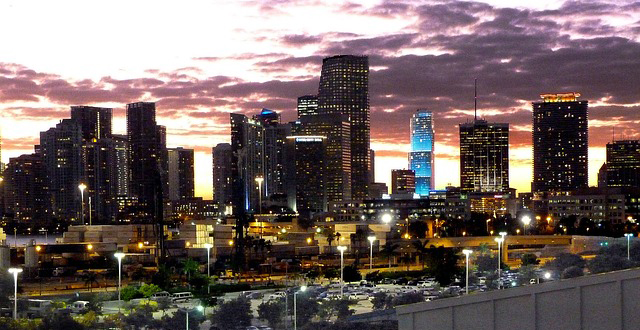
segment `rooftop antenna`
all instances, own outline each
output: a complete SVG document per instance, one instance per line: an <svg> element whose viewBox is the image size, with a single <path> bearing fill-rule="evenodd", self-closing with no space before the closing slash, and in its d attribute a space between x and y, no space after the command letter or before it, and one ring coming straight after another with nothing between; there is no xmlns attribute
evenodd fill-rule
<svg viewBox="0 0 640 330"><path fill-rule="evenodd" d="M477 119L477 78L475 78L474 81L474 121L478 120Z"/></svg>

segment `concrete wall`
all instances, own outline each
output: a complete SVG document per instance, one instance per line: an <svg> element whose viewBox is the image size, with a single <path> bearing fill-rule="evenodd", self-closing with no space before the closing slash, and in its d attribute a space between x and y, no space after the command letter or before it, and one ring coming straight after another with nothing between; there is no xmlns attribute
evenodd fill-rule
<svg viewBox="0 0 640 330"><path fill-rule="evenodd" d="M397 307L397 314L400 330L419 329L423 330L494 329L498 330L517 329L527 330L542 329L640 329L640 323L637 316L640 304L640 269L628 270L522 287L476 294Z"/></svg>

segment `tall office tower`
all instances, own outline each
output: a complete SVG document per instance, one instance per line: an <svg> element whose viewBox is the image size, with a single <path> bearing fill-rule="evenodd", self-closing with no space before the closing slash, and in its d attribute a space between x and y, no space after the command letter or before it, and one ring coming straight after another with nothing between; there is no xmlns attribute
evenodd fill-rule
<svg viewBox="0 0 640 330"><path fill-rule="evenodd" d="M606 144L606 181L608 187L640 187L640 140L620 140Z"/></svg>
<svg viewBox="0 0 640 330"><path fill-rule="evenodd" d="M347 115L327 114L320 114L313 116L305 116L300 119L301 124L298 135L303 136L323 136L327 138L326 142L326 150L325 154L326 164L325 180L327 197L327 202L335 202L348 201L352 199L352 180L351 141L351 130Z"/></svg>
<svg viewBox="0 0 640 330"><path fill-rule="evenodd" d="M505 123L489 123L484 120L477 119L470 123L460 124L460 173L461 191L466 192L502 192L509 190L509 125Z"/></svg>
<svg viewBox="0 0 640 330"><path fill-rule="evenodd" d="M177 201L190 199L194 197L195 184L194 181L194 149L172 148L167 149L168 153L168 182L169 188L168 193L170 201Z"/></svg>
<svg viewBox="0 0 640 330"><path fill-rule="evenodd" d="M375 181L375 151L372 149L370 149L369 155L369 183L374 183Z"/></svg>
<svg viewBox="0 0 640 330"><path fill-rule="evenodd" d="M411 150L409 157L410 169L415 172L416 193L422 196L428 196L430 191L434 189L435 185L434 174L435 165L434 148L434 130L433 115L431 111L423 109L418 109L411 119Z"/></svg>
<svg viewBox="0 0 640 330"><path fill-rule="evenodd" d="M112 133L112 108L105 108L89 106L71 106L71 119L75 120L80 123L83 133L83 137L85 141L90 141L97 139L110 138Z"/></svg>
<svg viewBox="0 0 640 330"><path fill-rule="evenodd" d="M263 109L260 114L253 116L254 120L261 122L264 129L263 141L264 153L264 179L262 188L264 197L269 197L275 194L286 194L285 181L285 153L286 137L291 135L291 124L280 124L280 116L277 112L267 109Z"/></svg>
<svg viewBox="0 0 640 330"><path fill-rule="evenodd" d="M318 95L307 95L298 97L297 102L297 108L298 118L309 115L318 115Z"/></svg>
<svg viewBox="0 0 640 330"><path fill-rule="evenodd" d="M40 149L43 159L50 193L52 197L51 211L53 217L64 220L75 219L78 223L82 223L80 217L81 205L81 193L77 186L85 181L83 158L83 142L81 126L76 120L64 119L55 127L40 133Z"/></svg>
<svg viewBox="0 0 640 330"><path fill-rule="evenodd" d="M232 202L232 148L230 144L226 143L219 143L212 150L213 183L213 200L218 204L220 212L224 212L226 205Z"/></svg>
<svg viewBox="0 0 640 330"><path fill-rule="evenodd" d="M260 190L256 178L260 177L264 178L264 128L261 122L247 118L245 115L233 113L230 114L231 132L231 140L232 158L231 162L232 170L232 199L233 213L237 215L241 215L251 210L256 212L259 210Z"/></svg>
<svg viewBox="0 0 640 330"><path fill-rule="evenodd" d="M111 223L115 220L117 205L116 206L117 186L117 152L115 142L109 138L103 138L101 139L85 141L83 148L85 165L85 182L87 189L84 194L85 202L85 211L86 223L97 224L106 224Z"/></svg>
<svg viewBox="0 0 640 330"><path fill-rule="evenodd" d="M297 211L302 219L312 219L314 215L322 212L326 212L327 208L327 196L325 176L328 170L325 154L327 146L327 139L323 136L318 136L308 135L306 136L290 136L287 138L289 161L288 165L292 168L292 173L288 182L293 189L287 191L288 195L296 197L288 199L294 201L291 206L292 209Z"/></svg>
<svg viewBox="0 0 640 330"><path fill-rule="evenodd" d="M4 209L6 213L13 214L15 219L21 222L36 223L45 223L49 221L51 217L51 213L49 207L51 204L51 200L48 190L45 166L41 154L22 155L16 158L11 158L4 173L4 179L0 188L3 192L4 200Z"/></svg>
<svg viewBox="0 0 640 330"><path fill-rule="evenodd" d="M116 190L116 196L129 196L130 173L129 169L128 152L128 137L125 135L116 135L114 134L112 138L115 146L115 170L116 174L115 178Z"/></svg>
<svg viewBox="0 0 640 330"><path fill-rule="evenodd" d="M578 101L579 93L559 93L557 94L541 94L542 102L533 102L533 177L532 192L557 191L569 191L588 186L588 101Z"/></svg>
<svg viewBox="0 0 640 330"><path fill-rule="evenodd" d="M608 184L607 175L607 165L608 164L604 163L603 164L600 168L597 175L598 175L598 187L601 188L607 188Z"/></svg>
<svg viewBox="0 0 640 330"><path fill-rule="evenodd" d="M166 197L164 174L163 153L167 149L163 145L162 129L156 123L156 110L155 103L149 102L139 102L127 104L127 133L129 150L128 155L130 178L130 184L129 188L131 196L137 198L144 218L148 221L158 223L163 220L163 202Z"/></svg>
<svg viewBox="0 0 640 330"><path fill-rule="evenodd" d="M367 56L339 55L323 59L318 96L318 110L320 114L342 114L347 116L350 126L351 152L351 182L352 186L351 193L352 198L356 200L362 200L366 198L368 193L369 172L370 128L370 118L368 88L369 65ZM332 137L328 136L330 142Z"/></svg>
<svg viewBox="0 0 640 330"><path fill-rule="evenodd" d="M416 176L414 170L396 169L392 171L392 194L411 194L416 192Z"/></svg>

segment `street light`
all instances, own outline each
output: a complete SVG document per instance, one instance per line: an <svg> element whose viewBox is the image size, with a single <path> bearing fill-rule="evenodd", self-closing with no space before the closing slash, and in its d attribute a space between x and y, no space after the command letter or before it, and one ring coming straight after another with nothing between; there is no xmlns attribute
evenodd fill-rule
<svg viewBox="0 0 640 330"><path fill-rule="evenodd" d="M531 222L531 217L527 215L523 215L525 216L522 216L521 220L524 226L524 234L525 236L527 232L527 228Z"/></svg>
<svg viewBox="0 0 640 330"><path fill-rule="evenodd" d="M125 254L121 252L116 252L115 254L114 252L114 257L116 257L118 261L118 298L119 304L121 301L121 281L122 259L124 258Z"/></svg>
<svg viewBox="0 0 640 330"><path fill-rule="evenodd" d="M20 268L10 268L8 269L9 273L13 274L14 280L14 316L14 320L17 320L17 288L18 274L24 271Z"/></svg>
<svg viewBox="0 0 640 330"><path fill-rule="evenodd" d="M466 293L468 296L469 290L469 256L472 252L472 250L465 249L462 251L464 255L465 253L466 261L466 282L465 287Z"/></svg>
<svg viewBox="0 0 640 330"><path fill-rule="evenodd" d="M489 224L491 220L490 218L486 220L486 231L488 235L489 233Z"/></svg>
<svg viewBox="0 0 640 330"><path fill-rule="evenodd" d="M627 259L630 260L630 238L634 235L631 233L625 233L624 235L627 239Z"/></svg>
<svg viewBox="0 0 640 330"><path fill-rule="evenodd" d="M370 271L372 270L372 266L373 248L373 244L376 239L376 237L374 236L369 236L368 239L370 243Z"/></svg>
<svg viewBox="0 0 640 330"><path fill-rule="evenodd" d="M336 248L340 251L341 257L341 269L340 273L341 281L340 279L341 289L341 298L343 297L344 285L343 275L344 265L344 253L347 248L346 246L341 246L343 245L339 246Z"/></svg>
<svg viewBox="0 0 640 330"><path fill-rule="evenodd" d="M504 238L502 237L498 238L493 239L498 243L498 279L500 279L501 275L501 256L502 258L501 250L501 246L504 241Z"/></svg>
<svg viewBox="0 0 640 330"><path fill-rule="evenodd" d="M261 209L262 191L262 184L264 180L265 179L261 176L259 176L255 178L256 183L258 184L259 194L259 214L261 214L262 213Z"/></svg>
<svg viewBox="0 0 640 330"><path fill-rule="evenodd" d="M187 309L185 309L186 319L186 330L189 330L189 310ZM200 305L199 305L195 307L196 310L200 312L204 312L204 307Z"/></svg>
<svg viewBox="0 0 640 330"><path fill-rule="evenodd" d="M307 288L306 286L301 286L300 290L295 292L294 295L294 330L297 330L297 297L298 293L303 292L305 292Z"/></svg>
<svg viewBox="0 0 640 330"><path fill-rule="evenodd" d="M84 190L88 187L83 183L82 183L78 185L78 187L81 193L81 217L82 225L86 224L84 222Z"/></svg>
<svg viewBox="0 0 640 330"><path fill-rule="evenodd" d="M205 242L204 246L207 250L207 290L209 295L210 293L210 251L213 246L212 244L206 243Z"/></svg>
<svg viewBox="0 0 640 330"><path fill-rule="evenodd" d="M389 224L392 220L392 215L388 213L386 213L381 216L382 223Z"/></svg>

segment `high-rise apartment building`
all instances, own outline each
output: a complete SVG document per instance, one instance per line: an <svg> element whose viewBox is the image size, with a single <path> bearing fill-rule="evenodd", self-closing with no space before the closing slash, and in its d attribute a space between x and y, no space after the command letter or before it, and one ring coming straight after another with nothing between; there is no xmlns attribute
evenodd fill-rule
<svg viewBox="0 0 640 330"><path fill-rule="evenodd" d="M71 119L75 120L80 123L83 134L84 141L90 141L97 139L110 138L112 133L112 108L105 108L89 106L71 106Z"/></svg>
<svg viewBox="0 0 640 330"><path fill-rule="evenodd" d="M578 100L580 93L559 93L557 94L541 94L543 102L533 102L533 177L532 192L559 191L571 191L588 186L588 102Z"/></svg>
<svg viewBox="0 0 640 330"><path fill-rule="evenodd" d="M460 124L460 173L461 191L466 192L503 192L509 190L509 125L505 123L492 123L475 118L473 122Z"/></svg>
<svg viewBox="0 0 640 330"><path fill-rule="evenodd" d="M130 173L129 169L128 146L128 137L125 135L117 135L113 134L112 138L115 148L115 174L116 196L129 196Z"/></svg>
<svg viewBox="0 0 640 330"><path fill-rule="evenodd" d="M168 194L169 198L172 202L194 198L195 185L194 178L194 149L176 148L168 148Z"/></svg>
<svg viewBox="0 0 640 330"><path fill-rule="evenodd" d="M396 169L392 171L392 194L412 194L416 192L416 178L414 170Z"/></svg>
<svg viewBox="0 0 640 330"><path fill-rule="evenodd" d="M307 136L290 136L287 138L289 161L293 168L291 172L289 183L294 191L288 189L288 193L296 198L288 198L293 201L292 209L298 212L301 218L308 219L312 219L315 214L327 211L327 196L325 176L328 170L325 155L327 138L322 136L305 135Z"/></svg>
<svg viewBox="0 0 640 330"><path fill-rule="evenodd" d="M374 183L375 181L375 151L372 149L370 149L369 155L369 181L370 183Z"/></svg>
<svg viewBox="0 0 640 330"><path fill-rule="evenodd" d="M64 119L53 128L40 133L40 150L42 155L52 201L50 208L53 217L66 220L76 220L80 222L81 200L81 193L77 186L85 181L85 167L83 163L83 140L81 126L79 122L69 119Z"/></svg>
<svg viewBox="0 0 640 330"><path fill-rule="evenodd" d="M130 176L130 195L138 199L138 204L147 221L159 222L163 220L163 200L168 197L165 190L166 182L166 163L164 163L166 152L166 140L163 136L163 128L156 124L156 107L154 102L139 102L127 104L127 132L129 152L128 156Z"/></svg>
<svg viewBox="0 0 640 330"><path fill-rule="evenodd" d="M42 155L35 153L33 154L23 155L16 158L11 158L6 168L0 189L3 193L4 209L6 213L13 215L14 219L21 222L36 223L40 223L44 224L51 219L51 200L48 189L45 165L43 161Z"/></svg>
<svg viewBox="0 0 640 330"><path fill-rule="evenodd" d="M275 194L285 194L285 175L284 164L286 160L284 151L286 143L286 137L291 134L291 124L280 124L280 116L277 112L267 109L263 109L260 114L253 116L254 120L261 122L264 129L263 141L264 151L264 176L262 185L263 197L269 197Z"/></svg>
<svg viewBox="0 0 640 330"><path fill-rule="evenodd" d="M117 152L114 140L107 138L101 138L101 139L86 141L83 147L85 165L85 184L88 190L84 192L85 204L85 216L89 219L85 219L87 223L96 224L105 224L112 223L115 219L117 207L116 203L117 189ZM90 202L91 207L88 206Z"/></svg>
<svg viewBox="0 0 640 330"><path fill-rule="evenodd" d="M255 178L264 178L264 128L261 122L247 117L241 114L230 113L232 159L231 163L232 169L232 201L234 214L243 214L249 211L259 211L260 193L259 181Z"/></svg>
<svg viewBox="0 0 640 330"><path fill-rule="evenodd" d="M223 212L227 204L231 203L232 199L232 148L230 144L226 143L219 143L212 150L213 183L213 200L218 204L220 212Z"/></svg>
<svg viewBox="0 0 640 330"><path fill-rule="evenodd" d="M332 114L320 114L315 116L305 116L300 119L301 124L298 133L299 136L321 136L326 137L326 150L324 156L326 160L325 183L326 186L327 202L335 202L348 201L352 199L352 180L351 141L351 131L349 121L347 115Z"/></svg>
<svg viewBox="0 0 640 330"><path fill-rule="evenodd" d="M346 116L350 126L351 154L351 194L353 199L360 200L367 198L369 181L370 117L368 86L369 69L368 56L339 55L323 59L318 96L318 113L332 115L341 114ZM328 145L331 145L331 136L328 136L329 141Z"/></svg>
<svg viewBox="0 0 640 330"><path fill-rule="evenodd" d="M411 150L409 156L410 169L415 172L415 177L416 193L422 196L428 196L430 191L435 189L434 170L435 166L434 147L435 142L434 135L434 130L433 115L431 111L423 109L418 109L411 119L411 123L410 127L411 131Z"/></svg>
<svg viewBox="0 0 640 330"><path fill-rule="evenodd" d="M640 140L620 140L606 144L606 177L607 187L640 187Z"/></svg>
<svg viewBox="0 0 640 330"><path fill-rule="evenodd" d="M318 115L318 99L317 95L306 95L298 97L297 102L297 108L298 118L309 115Z"/></svg>

